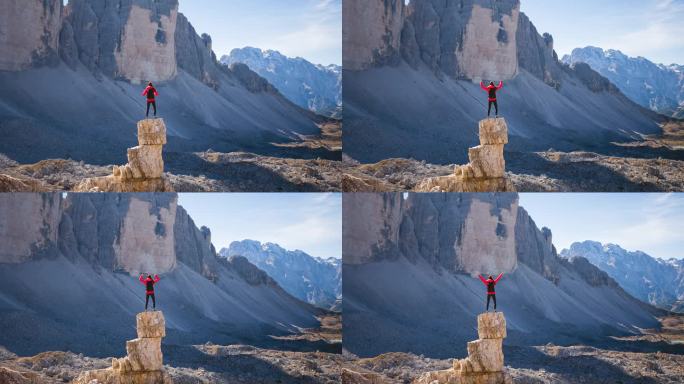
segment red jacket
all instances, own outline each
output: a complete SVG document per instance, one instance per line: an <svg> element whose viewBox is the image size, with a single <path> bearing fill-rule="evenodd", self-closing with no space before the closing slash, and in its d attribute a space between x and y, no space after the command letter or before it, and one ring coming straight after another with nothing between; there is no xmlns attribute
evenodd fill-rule
<svg viewBox="0 0 684 384"><path fill-rule="evenodd" d="M154 279L150 278L151 277L145 278L144 279L143 275L140 275L139 280L141 283L147 287L146 294L154 294L154 286L158 281L159 283L160 279L158 275L155 275Z"/></svg>
<svg viewBox="0 0 684 384"><path fill-rule="evenodd" d="M496 95L496 91L500 90L503 86L503 82L501 80L498 86L496 86L490 85L486 87L485 87L483 82L480 83L481 88L489 94L489 101L496 101L497 99Z"/></svg>
<svg viewBox="0 0 684 384"><path fill-rule="evenodd" d="M150 102L154 102L155 100L155 96L159 96L159 95L156 89L152 86L149 86L143 91L142 96L147 96L147 101Z"/></svg>
<svg viewBox="0 0 684 384"><path fill-rule="evenodd" d="M495 293L495 286L501 278L503 274L502 272L496 279L487 279L485 280L482 276L478 275L478 276L482 282L482 283L486 285L488 290L488 295L494 295Z"/></svg>

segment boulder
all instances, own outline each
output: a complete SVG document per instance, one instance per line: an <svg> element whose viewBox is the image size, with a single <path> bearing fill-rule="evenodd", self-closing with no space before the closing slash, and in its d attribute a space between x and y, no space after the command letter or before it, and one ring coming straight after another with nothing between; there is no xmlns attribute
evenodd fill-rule
<svg viewBox="0 0 684 384"><path fill-rule="evenodd" d="M488 313L483 313L478 316L478 335L480 339L502 339L507 337L506 328L506 321L502 312L486 312Z"/></svg>
<svg viewBox="0 0 684 384"><path fill-rule="evenodd" d="M130 340L126 342L127 357L131 365L132 371L156 371L161 370L163 366L162 362L163 358L161 350L161 338L137 338L139 339Z"/></svg>
<svg viewBox="0 0 684 384"><path fill-rule="evenodd" d="M78 192L173 192L172 187L164 176L163 145L167 143L165 122L160 118L140 120L137 125L139 146L127 149L128 164L121 166L114 166L112 175L104 177L86 179L74 189Z"/></svg>
<svg viewBox="0 0 684 384"><path fill-rule="evenodd" d="M507 125L505 119L501 118L487 119L479 121L479 131L480 145L469 149L469 164L456 166L453 175L425 179L415 188L415 192L515 192L515 188L505 175L504 145L508 143Z"/></svg>
<svg viewBox="0 0 684 384"><path fill-rule="evenodd" d="M502 347L502 339L481 339L469 342L468 341L467 348L469 357L468 358L472 364L473 370L475 372L499 372L503 370L503 361L504 359Z"/></svg>
<svg viewBox="0 0 684 384"><path fill-rule="evenodd" d="M162 311L153 311L151 312L144 312L140 313L136 316L137 326L137 333L139 338L161 338L165 337L165 320Z"/></svg>

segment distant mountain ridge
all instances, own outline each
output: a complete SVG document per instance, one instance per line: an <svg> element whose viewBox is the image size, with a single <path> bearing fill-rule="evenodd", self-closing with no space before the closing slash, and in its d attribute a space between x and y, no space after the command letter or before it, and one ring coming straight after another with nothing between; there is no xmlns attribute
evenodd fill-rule
<svg viewBox="0 0 684 384"><path fill-rule="evenodd" d="M276 244L272 243L263 243L253 240L233 241L228 248L221 249L219 255L226 257L244 257L259 268L264 271L289 293L298 298L311 304L328 309L333 307L342 297L341 260L333 258L324 259L311 256L300 250L289 251Z"/></svg>
<svg viewBox="0 0 684 384"><path fill-rule="evenodd" d="M676 64L665 65L655 63L643 57L630 57L618 50L609 49L605 50L597 47L589 46L574 49L570 55L565 55L561 60L566 64L570 65L580 62L586 63L594 70L614 83L624 94L637 103L647 108L666 115L684 118L684 66Z"/></svg>
<svg viewBox="0 0 684 384"><path fill-rule="evenodd" d="M312 63L301 57L291 58L286 56L275 50L264 50L252 47L234 48L229 55L225 55L220 59L221 63L228 65L239 63L247 65L250 69L266 79L286 97L299 106L323 115L335 117L341 117L342 99L342 70L340 66L332 64L326 66Z"/></svg>
<svg viewBox="0 0 684 384"><path fill-rule="evenodd" d="M560 256L569 259L577 257L586 258L590 262L605 272L619 283L628 293L645 302L669 310L684 312L684 260L671 259L665 260L653 257L641 251L628 251L616 244L604 244L594 241L574 242L569 249L562 250Z"/></svg>

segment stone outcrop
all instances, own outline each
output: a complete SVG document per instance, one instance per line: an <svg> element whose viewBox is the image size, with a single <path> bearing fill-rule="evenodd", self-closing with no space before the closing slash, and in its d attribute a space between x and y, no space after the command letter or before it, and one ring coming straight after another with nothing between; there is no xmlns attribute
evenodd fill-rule
<svg viewBox="0 0 684 384"><path fill-rule="evenodd" d="M112 360L112 367L107 369L86 371L74 380L74 384L172 384L173 382L169 375L163 370L163 357L161 349L161 341L165 334L165 320L162 311L140 312L136 318L138 339L131 340L126 343L127 356L122 358L116 358Z"/></svg>
<svg viewBox="0 0 684 384"><path fill-rule="evenodd" d="M467 343L468 357L464 359L455 360L451 369L426 373L417 380L417 384L505 384L512 383L511 378L504 372L504 358L502 346L503 340L506 336L506 321L503 313L499 312L490 313L489 312L478 315L478 339Z"/></svg>
<svg viewBox="0 0 684 384"><path fill-rule="evenodd" d="M350 0L343 2L343 66L345 70L360 70L383 64L399 57L399 51L404 19L404 0Z"/></svg>
<svg viewBox="0 0 684 384"><path fill-rule="evenodd" d="M0 4L0 71L17 71L26 69L34 65L39 65L49 60L57 57L61 25L62 0L3 0Z"/></svg>
<svg viewBox="0 0 684 384"><path fill-rule="evenodd" d="M505 177L504 145L508 143L507 125L504 118L487 118L479 122L479 129L480 145L469 149L469 157L470 161L468 164L456 167L454 175L427 179L418 185L415 190L419 192L514 192L516 187Z"/></svg>
<svg viewBox="0 0 684 384"><path fill-rule="evenodd" d="M128 149L128 163L123 166L114 166L112 175L105 177L86 179L74 189L80 192L171 192L172 188L164 176L164 164L162 156L163 145L166 144L166 127L162 118L155 118L138 121L138 136L139 146Z"/></svg>

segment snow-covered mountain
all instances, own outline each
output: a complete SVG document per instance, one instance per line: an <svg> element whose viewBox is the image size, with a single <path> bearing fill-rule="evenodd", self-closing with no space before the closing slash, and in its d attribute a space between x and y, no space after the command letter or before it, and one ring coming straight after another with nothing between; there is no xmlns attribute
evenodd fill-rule
<svg viewBox="0 0 684 384"><path fill-rule="evenodd" d="M671 259L665 260L653 257L641 251L628 251L615 244L603 244L594 241L574 242L569 249L561 250L561 256L570 259L577 257L584 257L613 278L629 293L640 300L665 309L679 311L684 311L684 260Z"/></svg>
<svg viewBox="0 0 684 384"><path fill-rule="evenodd" d="M221 249L219 254L227 258L240 256L244 257L264 271L289 293L302 300L323 308L332 308L342 296L341 260L334 258L323 259L311 256L300 250L290 251L272 243L262 243L251 240L233 241L228 248Z"/></svg>
<svg viewBox="0 0 684 384"><path fill-rule="evenodd" d="M243 257L223 258L216 254L208 227L197 228L191 217L177 202L176 194L67 194L0 194L0 344L17 353L30 355L49 350L68 350L93 356L121 355L136 314L144 309L145 287L137 280L140 273L159 274L161 279L156 288L157 308L164 310L167 324L167 344L178 345L207 342L234 343L249 340L253 343L270 343L272 339L265 335L286 335L298 327L313 327L321 310L286 293L274 280Z"/></svg>
<svg viewBox="0 0 684 384"><path fill-rule="evenodd" d="M434 357L448 358L465 352L466 342L476 338L476 316L485 310L486 289L477 277L478 274L504 274L496 288L499 310L505 312L508 328L507 346L529 346L549 343L566 344L610 342L606 336L638 334L640 328L658 327L656 315L666 313L629 295L607 274L583 258L564 259L557 255L549 228L539 229L523 207L519 207L517 194L420 194L387 193L383 194L344 194L343 199L344 349L364 357L390 352L409 352Z"/></svg>
<svg viewBox="0 0 684 384"><path fill-rule="evenodd" d="M326 66L312 63L300 57L290 58L275 50L263 50L251 47L233 49L229 55L225 55L220 59L223 64L230 65L237 63L246 64L250 69L266 79L286 97L297 105L323 115L337 117L341 117L342 99L341 79L342 71L340 66L332 64Z"/></svg>
<svg viewBox="0 0 684 384"><path fill-rule="evenodd" d="M654 63L643 57L630 57L618 50L589 47L574 49L570 55L565 55L561 61L570 65L580 62L585 63L615 84L626 96L641 105L663 114L684 117L684 66L675 64L667 65Z"/></svg>

